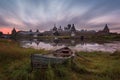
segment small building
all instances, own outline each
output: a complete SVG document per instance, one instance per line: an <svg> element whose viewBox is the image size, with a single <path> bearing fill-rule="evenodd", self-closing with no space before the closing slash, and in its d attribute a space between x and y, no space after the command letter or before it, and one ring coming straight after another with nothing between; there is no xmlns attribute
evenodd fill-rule
<svg viewBox="0 0 120 80"><path fill-rule="evenodd" d="M106 24L103 30L104 33L110 33L110 31L107 24Z"/></svg>
<svg viewBox="0 0 120 80"><path fill-rule="evenodd" d="M71 37L75 37L75 32L72 31L71 33Z"/></svg>
<svg viewBox="0 0 120 80"><path fill-rule="evenodd" d="M0 36L2 37L0 38L9 39L12 37L8 34L4 34Z"/></svg>
<svg viewBox="0 0 120 80"><path fill-rule="evenodd" d="M33 33L33 37L38 37L40 33L38 29L37 28L36 32Z"/></svg>
<svg viewBox="0 0 120 80"><path fill-rule="evenodd" d="M63 30L61 27L61 25L58 29L58 32L62 32Z"/></svg>
<svg viewBox="0 0 120 80"><path fill-rule="evenodd" d="M107 24L106 24L103 30L101 30L97 32L99 35L104 34L109 34L110 33L110 29L109 29Z"/></svg>

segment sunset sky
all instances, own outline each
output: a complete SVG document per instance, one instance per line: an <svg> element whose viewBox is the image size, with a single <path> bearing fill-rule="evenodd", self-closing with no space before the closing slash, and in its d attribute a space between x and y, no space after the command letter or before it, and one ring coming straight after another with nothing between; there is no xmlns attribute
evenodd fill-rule
<svg viewBox="0 0 120 80"><path fill-rule="evenodd" d="M61 25L63 27L70 23L73 24L73 22L78 30L84 29L91 30L101 30L107 23L112 32L119 32L120 34L120 0L0 0L0 31L1 31L5 33L10 33L11 29L15 27L18 30L28 30L33 29L34 32L37 28L38 29L41 31L43 31L51 29L54 25L55 23L58 27Z"/></svg>

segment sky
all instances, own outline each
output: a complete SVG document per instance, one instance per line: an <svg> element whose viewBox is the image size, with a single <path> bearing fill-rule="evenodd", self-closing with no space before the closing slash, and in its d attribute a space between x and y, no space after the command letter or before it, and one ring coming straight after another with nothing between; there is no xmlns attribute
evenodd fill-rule
<svg viewBox="0 0 120 80"><path fill-rule="evenodd" d="M15 28L19 31L20 30L26 31L31 29L34 31L36 31L36 29L39 29L39 31L44 31L49 30L53 27L55 23L58 28L61 25L63 27L67 26L67 24L75 24L76 28L79 30L83 29L92 30L97 30L95 31L101 30L104 28L105 24L108 24L109 27L111 32L116 32L120 33L120 0L0 0L0 31L1 31L6 34L11 32L12 29Z"/></svg>

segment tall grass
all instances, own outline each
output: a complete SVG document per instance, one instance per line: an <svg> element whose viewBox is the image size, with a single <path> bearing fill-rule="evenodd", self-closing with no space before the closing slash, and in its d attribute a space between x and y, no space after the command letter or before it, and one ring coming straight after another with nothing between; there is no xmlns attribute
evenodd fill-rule
<svg viewBox="0 0 120 80"><path fill-rule="evenodd" d="M68 60L67 62L63 64L59 64L55 65L48 64L47 69L34 69L31 73L30 56L33 53L46 53L49 51L41 50L37 50L29 48L30 49L25 49L20 47L18 43L10 40L0 40L0 76L0 80L120 80L120 66L120 52L116 52L112 54L104 52L78 52L76 53L76 57L72 60Z"/></svg>

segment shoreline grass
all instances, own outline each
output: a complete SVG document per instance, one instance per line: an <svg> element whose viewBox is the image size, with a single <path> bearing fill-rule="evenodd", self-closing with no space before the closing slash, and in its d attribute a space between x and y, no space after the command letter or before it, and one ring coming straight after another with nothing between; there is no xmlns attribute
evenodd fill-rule
<svg viewBox="0 0 120 80"><path fill-rule="evenodd" d="M49 64L47 69L43 69L35 70L31 73L30 72L31 69L30 64L30 55L33 53L46 53L50 51L42 50L36 50L31 48L27 49L20 47L18 43L14 41L8 40L3 40L5 39L1 40L0 41L0 47L1 45L0 52L0 79L3 80L119 80L120 78L120 62L120 52L115 52L112 54L111 54L107 52L77 52L75 57L72 63L69 61L66 63L62 65L56 65L53 67L50 65Z"/></svg>

